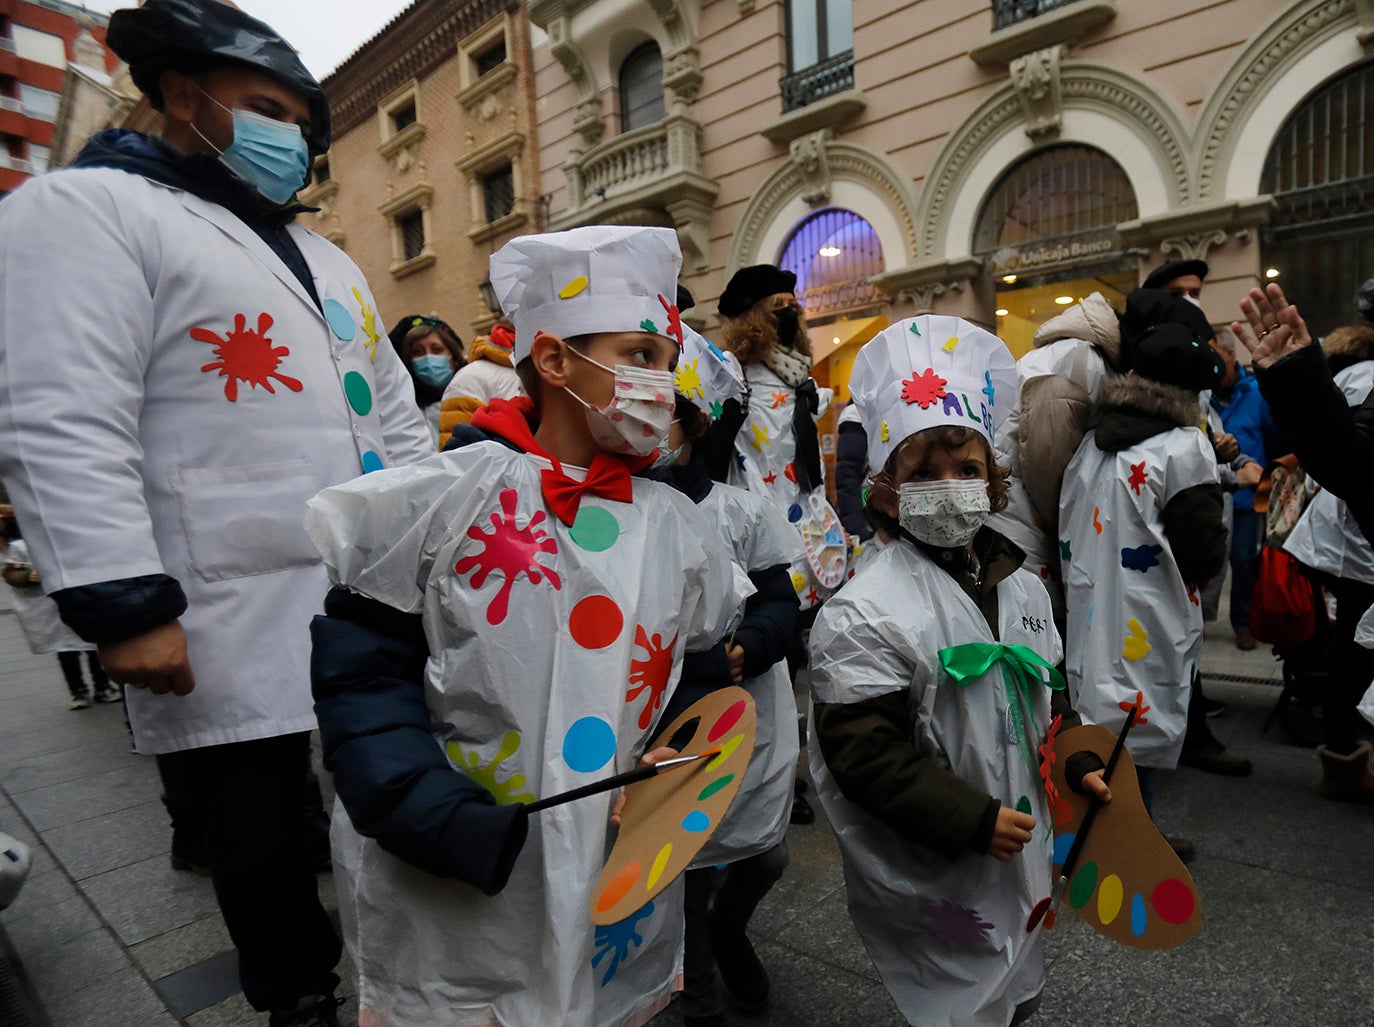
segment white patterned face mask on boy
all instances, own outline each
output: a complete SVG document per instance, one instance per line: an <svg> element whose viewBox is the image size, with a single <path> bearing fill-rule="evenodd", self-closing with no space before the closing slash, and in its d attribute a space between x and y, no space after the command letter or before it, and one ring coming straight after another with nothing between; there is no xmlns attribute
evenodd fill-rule
<svg viewBox="0 0 1374 1027"><path fill-rule="evenodd" d="M589 429L599 448L616 453L644 456L665 445L676 407L672 372L621 365L610 368L570 347L570 352L612 375L614 379L614 394L611 402L601 407L592 406L570 389L565 390L584 406Z"/></svg>
<svg viewBox="0 0 1374 1027"><path fill-rule="evenodd" d="M987 489L988 482L981 479L947 479L924 482L908 482L901 484L898 491L899 525L918 540L937 547L950 548L961 546L969 542L990 517L990 499Z"/></svg>

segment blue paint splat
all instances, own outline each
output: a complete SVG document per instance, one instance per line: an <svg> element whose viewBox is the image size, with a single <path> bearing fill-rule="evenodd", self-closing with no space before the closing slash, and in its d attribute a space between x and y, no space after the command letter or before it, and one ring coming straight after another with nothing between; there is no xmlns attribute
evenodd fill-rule
<svg viewBox="0 0 1374 1027"><path fill-rule="evenodd" d="M990 375L990 371L985 370L985 387L981 390L987 397L989 407L995 406L995 389Z"/></svg>
<svg viewBox="0 0 1374 1027"><path fill-rule="evenodd" d="M1095 603L1089 605L1086 620L1087 625L1091 626L1095 607Z"/></svg>
<svg viewBox="0 0 1374 1027"><path fill-rule="evenodd" d="M346 342L352 340L356 333L356 326L350 313L339 301L332 299L326 299L322 306L324 315L331 329L338 339Z"/></svg>
<svg viewBox="0 0 1374 1027"><path fill-rule="evenodd" d="M701 833L708 829L711 822L709 816L700 810L693 810L684 817L681 825L684 830L693 833Z"/></svg>
<svg viewBox="0 0 1374 1027"><path fill-rule="evenodd" d="M723 352L713 343L706 339L706 344L710 352L722 363L729 363Z"/></svg>
<svg viewBox="0 0 1374 1027"><path fill-rule="evenodd" d="M1062 560L1069 561L1072 559L1071 552L1071 539L1060 539L1059 542L1060 555Z"/></svg>
<svg viewBox="0 0 1374 1027"><path fill-rule="evenodd" d="M789 522L794 524L799 522L803 515L803 509L798 503L792 503L789 508L787 514Z"/></svg>
<svg viewBox="0 0 1374 1027"><path fill-rule="evenodd" d="M584 717L574 722L565 735L563 746L563 757L568 766L577 772L588 773L601 769L614 757L616 749L616 738L614 730L605 720L595 717Z"/></svg>
<svg viewBox="0 0 1374 1027"><path fill-rule="evenodd" d="M617 973L620 963L629 958L631 947L638 948L643 942L643 937L637 928L638 922L653 914L655 902L651 901L621 921L613 924L595 927L594 944L596 948L591 964L594 969L609 955L610 961L600 983L604 988Z"/></svg>
<svg viewBox="0 0 1374 1027"><path fill-rule="evenodd" d="M384 465L380 456L375 451L369 450L362 454L361 459L361 465L364 474L383 469Z"/></svg>
<svg viewBox="0 0 1374 1027"><path fill-rule="evenodd" d="M746 461L743 454L737 453L736 458L737 464L740 470L743 471L746 465Z"/></svg>
<svg viewBox="0 0 1374 1027"><path fill-rule="evenodd" d="M1054 842L1052 859L1054 864L1062 866L1075 839L1077 833L1065 833L1056 837Z"/></svg>
<svg viewBox="0 0 1374 1027"><path fill-rule="evenodd" d="M1146 907L1144 897L1137 892L1133 897L1131 903L1131 929L1134 937L1141 937L1145 932L1147 924Z"/></svg>
<svg viewBox="0 0 1374 1027"><path fill-rule="evenodd" d="M1162 551L1162 546L1157 544L1146 544L1131 548L1122 548L1121 553L1121 564L1123 568L1143 572L1153 567L1161 565L1157 555Z"/></svg>

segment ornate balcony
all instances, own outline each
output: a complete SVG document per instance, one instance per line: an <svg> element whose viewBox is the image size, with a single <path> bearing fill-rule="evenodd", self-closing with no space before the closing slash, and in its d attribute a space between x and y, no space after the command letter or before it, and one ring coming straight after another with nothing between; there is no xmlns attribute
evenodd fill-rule
<svg viewBox="0 0 1374 1027"><path fill-rule="evenodd" d="M658 225L676 228L686 257L704 268L707 257L708 224L718 184L701 174L702 125L686 114L676 110L655 124L627 132L583 151L575 149L564 166L568 195L568 209L554 221L559 229L595 223Z"/></svg>
<svg viewBox="0 0 1374 1027"><path fill-rule="evenodd" d="M853 88L854 84L853 65L853 51L849 50L825 59L815 64L786 76L780 80L784 112L795 110L819 100Z"/></svg>
<svg viewBox="0 0 1374 1027"><path fill-rule="evenodd" d="M994 31L1040 15L1056 8L1065 6L1075 0L993 0L994 18Z"/></svg>

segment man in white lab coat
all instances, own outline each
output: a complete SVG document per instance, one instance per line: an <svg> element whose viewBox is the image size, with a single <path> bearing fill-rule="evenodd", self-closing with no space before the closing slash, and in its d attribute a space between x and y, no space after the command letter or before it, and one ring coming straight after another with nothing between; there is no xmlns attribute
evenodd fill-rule
<svg viewBox="0 0 1374 1027"><path fill-rule="evenodd" d="M237 949L245 996L275 1024L332 1024L339 942L319 902L302 830L301 803L314 717L309 687L309 622L327 590L324 569L302 526L306 500L320 489L373 469L418 460L431 449L405 370L385 340L368 286L355 265L328 241L293 223L310 159L330 145L329 112L324 94L289 45L268 26L215 0L150 0L111 16L107 40L166 121L160 138L117 129L92 137L71 168L37 177L0 204L0 468L42 579L70 627L95 645L112 679L128 685L129 712L139 752L156 754L165 781L202 810L215 891Z"/></svg>

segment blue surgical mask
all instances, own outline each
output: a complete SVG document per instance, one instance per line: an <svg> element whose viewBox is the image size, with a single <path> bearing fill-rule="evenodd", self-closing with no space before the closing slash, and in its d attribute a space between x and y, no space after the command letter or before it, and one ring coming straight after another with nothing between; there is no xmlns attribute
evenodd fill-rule
<svg viewBox="0 0 1374 1027"><path fill-rule="evenodd" d="M219 154L220 161L242 180L250 184L264 197L273 203L284 204L305 184L309 165L308 145L299 126L282 122L250 111L236 108L231 111L234 137L230 145ZM214 146L193 124L191 129L209 145ZM206 93L207 97L223 109L230 110Z"/></svg>
<svg viewBox="0 0 1374 1027"><path fill-rule="evenodd" d="M434 388L441 389L448 384L454 373L449 357L442 355L426 354L412 359L411 364L414 371L418 378Z"/></svg>

